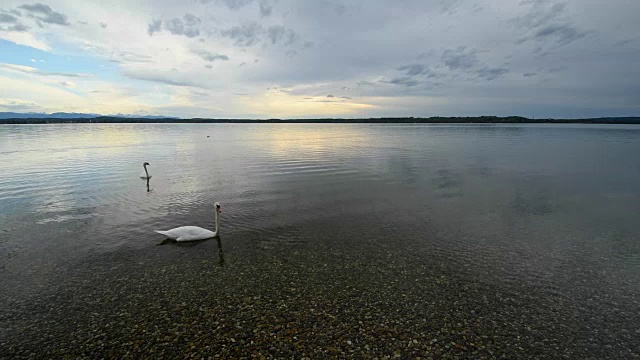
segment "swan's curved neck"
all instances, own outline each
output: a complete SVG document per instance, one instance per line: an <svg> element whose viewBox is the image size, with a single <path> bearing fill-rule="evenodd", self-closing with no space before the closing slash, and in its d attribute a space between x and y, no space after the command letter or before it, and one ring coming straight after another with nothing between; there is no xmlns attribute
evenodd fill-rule
<svg viewBox="0 0 640 360"><path fill-rule="evenodd" d="M215 234L219 234L219 224L220 220L219 219L219 214L217 210L215 213Z"/></svg>
<svg viewBox="0 0 640 360"><path fill-rule="evenodd" d="M147 168L147 164L143 164L144 169L148 179L149 175Z"/></svg>

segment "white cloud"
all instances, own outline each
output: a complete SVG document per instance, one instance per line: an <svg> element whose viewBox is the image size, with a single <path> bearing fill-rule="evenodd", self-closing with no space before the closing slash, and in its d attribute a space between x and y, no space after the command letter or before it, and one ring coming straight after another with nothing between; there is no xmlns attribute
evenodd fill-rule
<svg viewBox="0 0 640 360"><path fill-rule="evenodd" d="M240 101L254 113L258 114L262 117L316 117L339 116L353 116L365 110L371 111L377 107L371 104L353 101L345 101L347 99L329 100L324 96L309 97L292 95L288 91L284 91L279 89L273 89L265 91L261 94L244 98Z"/></svg>
<svg viewBox="0 0 640 360"><path fill-rule="evenodd" d="M33 67L13 64L4 63L0 63L0 68L2 68L13 72L17 72L27 74L41 76L46 76L69 77L91 77L92 75L84 73L74 73L56 72L44 71Z"/></svg>
<svg viewBox="0 0 640 360"><path fill-rule="evenodd" d="M49 51L52 49L48 43L41 38L36 36L32 33L26 32L0 32L0 38L17 44L31 47L37 49L45 51Z"/></svg>
<svg viewBox="0 0 640 360"><path fill-rule="evenodd" d="M627 104L622 113L638 108L640 87L634 82L640 45L636 40L640 26L632 15L640 12L640 2L628 2L611 8L605 17L597 1L566 0L562 6L556 1L497 2L492 0L403 1L395 2L376 0L355 2L278 0L222 0L179 2L163 0L133 2L118 0L114 2L50 0L45 6L25 8L22 0L5 0L0 10L21 9L22 14L4 18L27 25L28 31L0 31L2 39L50 52L52 56L82 58L104 71L81 72L73 68L50 70L37 58L28 60L33 67L0 63L0 76L33 84L35 92L52 91L58 103L25 92L21 97L5 94L5 98L26 101L30 106L84 108L94 112L121 107L118 112L161 109L174 115L249 116L305 116L446 115L467 114L480 110L491 113L507 109L528 116L531 110L557 107L547 94L573 92L573 98L565 98L567 113L581 114L585 104Z"/></svg>
<svg viewBox="0 0 640 360"><path fill-rule="evenodd" d="M59 81L61 82L57 82L62 86L68 88L75 88L76 86L74 82L68 81Z"/></svg>
<svg viewBox="0 0 640 360"><path fill-rule="evenodd" d="M4 111L17 112L25 112L34 110L38 108L38 105L32 101L20 99L10 98L0 98L0 110Z"/></svg>

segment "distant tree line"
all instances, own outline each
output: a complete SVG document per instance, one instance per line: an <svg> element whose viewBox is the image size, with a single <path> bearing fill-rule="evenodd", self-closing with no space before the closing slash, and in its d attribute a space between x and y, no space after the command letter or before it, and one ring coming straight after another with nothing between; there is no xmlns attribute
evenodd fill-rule
<svg viewBox="0 0 640 360"><path fill-rule="evenodd" d="M498 124L536 123L579 124L640 124L640 117L610 117L575 119L534 119L518 116L499 117L495 116L461 117L399 117L343 119L337 118L302 119L218 119L196 118L187 119L165 118L132 118L99 116L92 118L20 118L0 119L0 124L48 124L71 123L267 123L271 124L276 123L403 123L407 124L414 123L475 123Z"/></svg>

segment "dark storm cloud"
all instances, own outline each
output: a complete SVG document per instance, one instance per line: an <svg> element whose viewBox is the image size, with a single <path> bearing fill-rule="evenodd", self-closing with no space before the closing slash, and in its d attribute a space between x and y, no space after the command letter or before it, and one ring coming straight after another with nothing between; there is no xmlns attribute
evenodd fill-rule
<svg viewBox="0 0 640 360"><path fill-rule="evenodd" d="M392 84L397 85L399 85L407 87L413 87L420 84L420 82L416 80L411 77L401 77L397 78L394 78L388 81L381 81L383 82Z"/></svg>
<svg viewBox="0 0 640 360"><path fill-rule="evenodd" d="M211 62L213 62L217 60L224 61L228 61L229 57L225 55L221 54L213 53L203 50L201 51L197 51L196 54L200 57L206 61Z"/></svg>
<svg viewBox="0 0 640 360"><path fill-rule="evenodd" d="M273 45L281 41L286 45L291 45L297 42L299 39L298 35L291 29L288 29L283 26L280 25L270 26L267 31L267 35Z"/></svg>
<svg viewBox="0 0 640 360"><path fill-rule="evenodd" d="M285 35L285 28L282 26L270 26L268 30L267 35L269 39L270 39L272 44L274 44L281 38Z"/></svg>
<svg viewBox="0 0 640 360"><path fill-rule="evenodd" d="M408 65L404 65L398 68L397 70L401 71L405 71L406 76L413 76L421 74L425 71L425 66L421 64L410 64Z"/></svg>
<svg viewBox="0 0 640 360"><path fill-rule="evenodd" d="M162 21L159 19L154 19L148 26L148 33L151 37L152 36L154 32L158 32L161 31L162 25Z"/></svg>
<svg viewBox="0 0 640 360"><path fill-rule="evenodd" d="M10 14L6 13L0 13L0 23L15 23L19 20L16 17Z"/></svg>
<svg viewBox="0 0 640 360"><path fill-rule="evenodd" d="M241 25L237 25L225 30L220 31L222 36L233 40L234 45L238 47L248 47L258 43L261 41L264 34L264 30L262 26L256 22L249 22Z"/></svg>
<svg viewBox="0 0 640 360"><path fill-rule="evenodd" d="M268 2L263 0L264 1L260 1L259 5L260 11L261 16L266 17L271 15L272 11L272 7Z"/></svg>
<svg viewBox="0 0 640 360"><path fill-rule="evenodd" d="M164 29L175 35L183 35L190 38L200 35L200 31L199 27L202 23L201 19L191 14L187 13L181 18L177 17L165 20L155 19L148 25L148 33L151 37L156 32L158 32Z"/></svg>
<svg viewBox="0 0 640 360"><path fill-rule="evenodd" d="M218 0L218 2L221 2L231 9L234 10L241 8L253 2L253 0Z"/></svg>
<svg viewBox="0 0 640 360"><path fill-rule="evenodd" d="M21 23L17 17L7 12L2 12L4 13L0 13L0 31L9 32L23 32L28 31L29 27ZM2 26L2 24L9 24L6 26Z"/></svg>
<svg viewBox="0 0 640 360"><path fill-rule="evenodd" d="M466 50L468 49L465 47L459 47L456 49L448 49L443 51L441 58L443 62L449 69L453 71L458 70L466 70L474 66L478 63L477 51L473 49Z"/></svg>
<svg viewBox="0 0 640 360"><path fill-rule="evenodd" d="M440 9L441 13L445 13L449 15L454 15L457 10L459 6L463 1L464 0L441 0L440 3L441 7Z"/></svg>
<svg viewBox="0 0 640 360"><path fill-rule="evenodd" d="M435 72L425 65L421 64L407 64L399 67L396 70L404 72L405 76L410 77L436 78L442 77L443 75Z"/></svg>
<svg viewBox="0 0 640 360"><path fill-rule="evenodd" d="M587 34L579 30L574 26L570 24L557 24L555 25L550 25L539 29L534 33L533 37L537 40L544 40L550 38L557 42L558 44L562 45L566 45L585 36Z"/></svg>
<svg viewBox="0 0 640 360"><path fill-rule="evenodd" d="M299 50L309 48L314 44L308 41L303 42L300 37L293 29L285 27L281 25L273 25L266 28L254 21L252 22L247 22L218 31L221 36L232 40L234 46L244 48L259 44L264 44L279 45L290 48L284 53L291 57L298 53L293 47Z"/></svg>
<svg viewBox="0 0 640 360"><path fill-rule="evenodd" d="M493 68L487 67L482 67L476 71L477 76L488 81L496 79L504 75L509 72L509 69L505 67L497 67Z"/></svg>
<svg viewBox="0 0 640 360"><path fill-rule="evenodd" d="M2 11L8 13L18 16L22 16L22 14L19 10L15 9L11 9L9 10L4 10Z"/></svg>
<svg viewBox="0 0 640 360"><path fill-rule="evenodd" d="M554 67L549 69L548 72L551 73L556 73L561 72L567 70L567 67L565 66L561 66L557 67Z"/></svg>
<svg viewBox="0 0 640 360"><path fill-rule="evenodd" d="M176 18L170 19L164 22L164 28L170 32L175 35L183 35L192 38L198 36L200 33L198 26L201 24L201 19L191 14L186 13L181 20L181 18Z"/></svg>
<svg viewBox="0 0 640 360"><path fill-rule="evenodd" d="M640 38L640 37L636 38L635 38L623 40L616 43L611 47L621 47L626 45L631 44L639 40Z"/></svg>
<svg viewBox="0 0 640 360"><path fill-rule="evenodd" d="M67 19L67 16L61 13L54 11L47 5L40 3L30 4L20 5L19 7L27 12L29 16L34 18L38 20L43 23L54 24L65 26L69 26L70 24Z"/></svg>
<svg viewBox="0 0 640 360"><path fill-rule="evenodd" d="M10 26L6 28L6 31L25 32L29 30L31 28L21 23L17 23L14 25ZM2 30L1 26L0 29L1 30Z"/></svg>
<svg viewBox="0 0 640 360"><path fill-rule="evenodd" d="M566 4L562 3L557 3L553 4L545 0L529 0L521 3L525 6L531 6L527 13L512 20L518 27L524 31L524 35L515 42L519 44L529 41L534 41L538 46L537 52L543 52L543 46L548 45L563 46L571 43L586 36L587 32L579 28L567 14L566 9Z"/></svg>
<svg viewBox="0 0 640 360"><path fill-rule="evenodd" d="M358 81L356 84L357 87L371 86L375 86L376 85L375 83L370 81L362 80L363 81Z"/></svg>

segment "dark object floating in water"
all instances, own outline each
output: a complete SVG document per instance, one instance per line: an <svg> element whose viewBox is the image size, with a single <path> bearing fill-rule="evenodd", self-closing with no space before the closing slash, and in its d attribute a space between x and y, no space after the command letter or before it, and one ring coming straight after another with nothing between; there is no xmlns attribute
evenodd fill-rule
<svg viewBox="0 0 640 360"><path fill-rule="evenodd" d="M211 136L207 135L207 139L208 138Z"/></svg>
<svg viewBox="0 0 640 360"><path fill-rule="evenodd" d="M143 163L143 167L144 169L142 173L141 171L140 178L144 179L148 179L147 180L151 178L151 176L148 171L146 167L151 165L147 162L145 162Z"/></svg>

